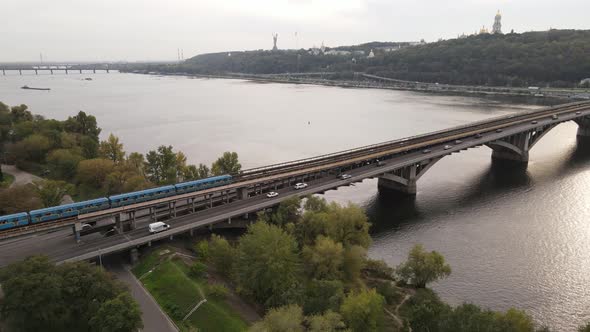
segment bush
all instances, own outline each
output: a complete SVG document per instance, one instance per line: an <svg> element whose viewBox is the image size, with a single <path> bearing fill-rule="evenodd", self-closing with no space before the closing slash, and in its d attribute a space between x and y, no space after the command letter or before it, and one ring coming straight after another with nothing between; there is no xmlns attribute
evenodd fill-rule
<svg viewBox="0 0 590 332"><path fill-rule="evenodd" d="M397 290L392 284L391 282L382 282L377 285L376 289L378 293L384 297L386 302L388 305L392 305L398 303L402 298L402 293Z"/></svg>
<svg viewBox="0 0 590 332"><path fill-rule="evenodd" d="M224 299L228 296L229 291L227 287L221 284L211 284L210 286L209 284L207 291L207 295L212 298L219 299Z"/></svg>
<svg viewBox="0 0 590 332"><path fill-rule="evenodd" d="M395 280L394 275L394 269L390 267L382 260L376 260L368 259L365 266L363 270L367 275L372 277L390 280Z"/></svg>
<svg viewBox="0 0 590 332"><path fill-rule="evenodd" d="M204 240L202 240L195 244L194 249L196 256L202 260L206 261L209 257L209 245L208 241Z"/></svg>
<svg viewBox="0 0 590 332"><path fill-rule="evenodd" d="M207 266L199 262L195 262L190 266L189 271L189 275L194 278L201 278L205 276Z"/></svg>

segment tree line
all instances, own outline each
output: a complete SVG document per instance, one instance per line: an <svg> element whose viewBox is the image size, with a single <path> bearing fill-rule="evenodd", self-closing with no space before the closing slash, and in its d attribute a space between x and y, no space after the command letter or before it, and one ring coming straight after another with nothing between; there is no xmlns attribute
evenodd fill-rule
<svg viewBox="0 0 590 332"><path fill-rule="evenodd" d="M306 50L228 52L204 54L196 56L180 64L156 65L136 65L128 68L171 73L215 74L239 73L262 74L300 72L336 72L335 77L324 77L328 79L353 79L352 72L362 72L392 78L405 80L436 83L522 87L531 86L576 87L584 79L590 77L590 30L552 30L546 31L503 34L484 34L408 47L392 52L375 49L373 58L358 56L312 55ZM378 42L346 48L366 50L366 45L379 45Z"/></svg>
<svg viewBox="0 0 590 332"><path fill-rule="evenodd" d="M96 118L82 111L64 121L49 119L31 113L26 105L8 106L0 102L0 155L3 163L15 164L18 168L41 176L47 179L27 186L18 186L0 191L0 214L6 214L32 210L38 208L59 205L64 195L69 194L81 199L87 199L145 189L157 186L204 178L212 175L237 174L241 168L236 152L226 152L209 166L204 164L194 165L188 164L186 155L181 151L175 151L173 147L162 145L144 155L137 152L126 152L119 138L112 133L102 142L99 138L102 129L98 127Z"/></svg>
<svg viewBox="0 0 590 332"><path fill-rule="evenodd" d="M13 331L46 331L50 332L67 331L124 332L136 331L143 327L139 306L124 285L117 281L108 273L86 262L66 263L56 266L46 256L34 256L8 266L0 270L0 283L2 284L3 298L0 304L1 320Z"/></svg>
<svg viewBox="0 0 590 332"><path fill-rule="evenodd" d="M426 250L422 245L415 245L408 254L407 260L393 269L382 261L369 259L366 254L371 241L369 233L370 224L363 209L351 204L343 206L334 203L328 204L324 199L313 196L304 199L292 198L283 201L274 211L259 214L257 222L249 227L246 233L234 242L216 235L197 243L194 248L198 257L207 262L221 275L228 279L239 294L257 305L265 314L262 320L251 326L250 331L378 331L387 330L433 332L509 331L520 332L533 332L550 331L545 327L538 327L529 315L522 310L510 309L504 312L491 311L470 303L454 307L443 302L427 285L451 274L451 268L440 253ZM404 326L393 327L387 324L388 316L401 301L405 294L413 294L398 310Z"/></svg>

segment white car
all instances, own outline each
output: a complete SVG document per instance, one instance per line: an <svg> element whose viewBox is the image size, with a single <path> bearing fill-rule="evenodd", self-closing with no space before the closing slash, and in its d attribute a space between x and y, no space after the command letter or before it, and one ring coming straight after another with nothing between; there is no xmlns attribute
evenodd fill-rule
<svg viewBox="0 0 590 332"><path fill-rule="evenodd" d="M307 187L309 185L305 183L297 183L296 185L295 183L294 189L302 189Z"/></svg>
<svg viewBox="0 0 590 332"><path fill-rule="evenodd" d="M451 148L451 146L449 145L445 145L444 148L444 150L447 150Z"/></svg>
<svg viewBox="0 0 590 332"><path fill-rule="evenodd" d="M270 192L268 193L267 193L266 197L269 198L277 197L279 194L276 192Z"/></svg>
<svg viewBox="0 0 590 332"><path fill-rule="evenodd" d="M168 230L170 227L170 225L163 222L156 222L154 223L150 223L148 227L149 227L149 230L150 234L153 234Z"/></svg>
<svg viewBox="0 0 590 332"><path fill-rule="evenodd" d="M352 177L350 174L341 174L337 177L340 179L345 180L343 179L348 179Z"/></svg>

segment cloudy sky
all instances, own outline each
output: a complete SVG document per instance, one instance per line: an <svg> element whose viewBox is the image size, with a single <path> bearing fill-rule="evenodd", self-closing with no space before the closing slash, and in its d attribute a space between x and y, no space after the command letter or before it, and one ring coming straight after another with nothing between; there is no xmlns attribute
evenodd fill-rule
<svg viewBox="0 0 590 332"><path fill-rule="evenodd" d="M37 61L41 52L46 61L99 61L176 60L178 48L182 48L185 58L201 53L230 50L265 49L272 47L272 32L279 33L278 48L311 47L323 43L328 46L348 45L371 41L414 41L422 39L434 41L440 38L452 38L462 33L472 33L483 26L491 27L497 9L503 13L503 30L520 32L553 28L590 29L590 0L333 0L13 0L0 0L2 50L0 54L0 62L23 61Z"/></svg>

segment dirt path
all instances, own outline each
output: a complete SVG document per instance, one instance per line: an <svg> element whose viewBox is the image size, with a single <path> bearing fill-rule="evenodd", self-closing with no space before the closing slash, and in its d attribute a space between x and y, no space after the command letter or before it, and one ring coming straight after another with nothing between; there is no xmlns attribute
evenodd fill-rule
<svg viewBox="0 0 590 332"><path fill-rule="evenodd" d="M2 171L15 177L13 182L9 187L14 187L20 185L24 185L32 183L39 180L43 180L42 178L30 173L21 170L17 168L13 165L6 165L2 164ZM74 202L70 195L66 195L61 199L61 204L68 204Z"/></svg>
<svg viewBox="0 0 590 332"><path fill-rule="evenodd" d="M20 170L13 165L1 165L3 171L15 177L14 181L10 187L13 187L19 185L25 185L37 180L42 180L42 178L27 172Z"/></svg>

